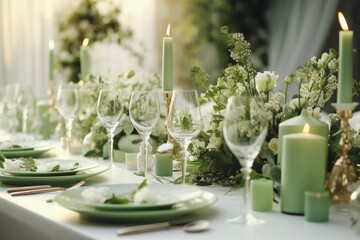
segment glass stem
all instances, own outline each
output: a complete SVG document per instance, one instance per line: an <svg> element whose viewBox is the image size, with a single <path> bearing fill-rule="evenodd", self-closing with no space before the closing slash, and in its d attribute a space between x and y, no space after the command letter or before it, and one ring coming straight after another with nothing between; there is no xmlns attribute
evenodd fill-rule
<svg viewBox="0 0 360 240"><path fill-rule="evenodd" d="M110 168L114 168L115 166L113 160L113 138L114 136L113 131L112 129L108 129L108 134L109 150L109 156L110 164Z"/></svg>
<svg viewBox="0 0 360 240"><path fill-rule="evenodd" d="M144 135L143 138L143 140L145 148L144 153L145 151L145 155L144 170L144 175L145 179L148 179L148 143L149 145L148 139L151 137L148 135Z"/></svg>
<svg viewBox="0 0 360 240"><path fill-rule="evenodd" d="M23 133L27 133L28 129L27 130L28 115L28 110L26 107L23 111L22 116L22 131Z"/></svg>
<svg viewBox="0 0 360 240"><path fill-rule="evenodd" d="M66 121L66 134L65 153L69 155L70 153L70 144L72 133L72 127L73 119L71 118Z"/></svg>
<svg viewBox="0 0 360 240"><path fill-rule="evenodd" d="M187 149L189 144L186 140L182 145L183 145L182 153L183 157L181 160L181 183L184 184L185 184L186 176L187 160Z"/></svg>
<svg viewBox="0 0 360 240"><path fill-rule="evenodd" d="M243 172L243 179L245 180L244 191L244 199L245 215L249 214L250 210L250 204L249 206L250 198L250 176L251 168L243 167L241 171Z"/></svg>

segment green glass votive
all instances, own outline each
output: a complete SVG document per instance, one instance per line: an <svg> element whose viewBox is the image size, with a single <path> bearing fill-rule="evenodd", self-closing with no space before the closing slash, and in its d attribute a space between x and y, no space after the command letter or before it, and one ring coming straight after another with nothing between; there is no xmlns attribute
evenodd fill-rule
<svg viewBox="0 0 360 240"><path fill-rule="evenodd" d="M156 156L155 168L155 172L157 176L172 176L173 170L173 157L172 153L157 153Z"/></svg>
<svg viewBox="0 0 360 240"><path fill-rule="evenodd" d="M124 163L125 161L125 153L123 151L116 149L114 149L113 152L113 159L115 162L119 162Z"/></svg>
<svg viewBox="0 0 360 240"><path fill-rule="evenodd" d="M329 192L312 192L306 191L305 194L305 217L306 221L313 222L327 222L329 218L329 207L330 197Z"/></svg>
<svg viewBox="0 0 360 240"><path fill-rule="evenodd" d="M251 180L250 185L251 194L252 210L257 211L265 212L269 212L272 211L273 199L273 181L268 179L253 179L255 180Z"/></svg>

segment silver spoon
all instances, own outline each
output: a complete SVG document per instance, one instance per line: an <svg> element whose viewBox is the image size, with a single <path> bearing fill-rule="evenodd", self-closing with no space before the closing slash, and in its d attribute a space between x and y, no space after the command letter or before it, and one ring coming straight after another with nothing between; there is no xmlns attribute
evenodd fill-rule
<svg viewBox="0 0 360 240"><path fill-rule="evenodd" d="M117 230L117 235L122 235L138 233L146 232L165 229L170 228L168 227L179 225L179 222L175 221L173 222L166 222L150 224L142 225L137 226L127 227ZM187 232L200 232L204 231L208 229L210 224L209 221L203 220L199 220L197 221L193 221L188 223L183 226L183 230Z"/></svg>
<svg viewBox="0 0 360 240"><path fill-rule="evenodd" d="M183 226L183 230L186 232L194 232L192 233L206 231L209 227L210 226L210 222L206 220L199 220L197 221L189 222Z"/></svg>

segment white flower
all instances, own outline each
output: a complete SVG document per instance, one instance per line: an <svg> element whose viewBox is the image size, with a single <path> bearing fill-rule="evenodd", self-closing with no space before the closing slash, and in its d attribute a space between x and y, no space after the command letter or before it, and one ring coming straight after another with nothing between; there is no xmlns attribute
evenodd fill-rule
<svg viewBox="0 0 360 240"><path fill-rule="evenodd" d="M277 152L278 154L278 140L277 138L273 138L269 141L268 146L276 156Z"/></svg>
<svg viewBox="0 0 360 240"><path fill-rule="evenodd" d="M209 139L209 143L207 147L208 148L216 148L216 149L220 148L220 147L222 144L222 140L219 136L218 138L215 134L212 134Z"/></svg>
<svg viewBox="0 0 360 240"><path fill-rule="evenodd" d="M91 27L88 21L86 20L81 20L79 24L79 28L83 30L87 30L90 26Z"/></svg>
<svg viewBox="0 0 360 240"><path fill-rule="evenodd" d="M144 203L157 203L160 199L160 195L159 195L147 187L143 187L135 193L134 198L134 203L139 203L137 204Z"/></svg>
<svg viewBox="0 0 360 240"><path fill-rule="evenodd" d="M3 162L4 169L9 170L21 171L25 171L26 170L22 168L22 163L24 163L20 160L16 159L15 160L5 159L4 164Z"/></svg>
<svg viewBox="0 0 360 240"><path fill-rule="evenodd" d="M43 173L51 172L56 165L59 165L59 163L55 161L56 162L45 162L37 161L36 165L37 169L36 172Z"/></svg>
<svg viewBox="0 0 360 240"><path fill-rule="evenodd" d="M292 75L288 75L287 77L286 75L285 82L285 83L289 85L292 84L293 80L294 80L294 76Z"/></svg>
<svg viewBox="0 0 360 240"><path fill-rule="evenodd" d="M1 149L5 149L12 148L12 144L13 145L10 141L5 141L1 143L0 148Z"/></svg>
<svg viewBox="0 0 360 240"><path fill-rule="evenodd" d="M105 16L110 14L111 11L113 7L112 4L111 5L109 1L97 1L96 3L96 7L100 14Z"/></svg>
<svg viewBox="0 0 360 240"><path fill-rule="evenodd" d="M274 73L275 72L266 71L262 73L260 72L258 72L255 77L256 87L256 88L259 93L262 92L268 92L272 90L276 86L276 82L279 76Z"/></svg>
<svg viewBox="0 0 360 240"><path fill-rule="evenodd" d="M105 202L108 199L112 198L112 194L114 194L106 187L91 188L93 187L89 188L87 188L82 191L81 195L86 202L91 203L96 203L101 204Z"/></svg>
<svg viewBox="0 0 360 240"><path fill-rule="evenodd" d="M291 100L289 104L290 108L294 110L301 109L305 103L305 99L304 98L300 98L300 101L299 98L295 98Z"/></svg>
<svg viewBox="0 0 360 240"><path fill-rule="evenodd" d="M73 40L77 39L79 34L77 30L74 26L71 26L67 28L64 34L66 35L66 38L70 39L68 40Z"/></svg>

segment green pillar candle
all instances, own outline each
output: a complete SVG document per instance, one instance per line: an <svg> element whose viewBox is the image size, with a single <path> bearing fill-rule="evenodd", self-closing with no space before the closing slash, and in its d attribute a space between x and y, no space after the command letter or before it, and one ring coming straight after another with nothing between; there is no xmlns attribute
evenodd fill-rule
<svg viewBox="0 0 360 240"><path fill-rule="evenodd" d="M172 153L157 153L156 156L155 168L155 172L157 176L172 176L173 172L173 157Z"/></svg>
<svg viewBox="0 0 360 240"><path fill-rule="evenodd" d="M142 139L140 135L136 134L129 134L131 135L126 135L121 138L118 142L118 149L126 153L137 153L139 152L139 148L142 141ZM150 137L149 142L153 148L154 150L157 146L158 144L152 137L151 139Z"/></svg>
<svg viewBox="0 0 360 240"><path fill-rule="evenodd" d="M165 91L172 91L173 89L173 59L172 42L173 40L171 36L170 38L170 23L167 28L166 34L167 36L163 38L163 42L162 69L162 90Z"/></svg>
<svg viewBox="0 0 360 240"><path fill-rule="evenodd" d="M306 191L305 194L305 217L306 221L313 222L327 222L329 218L329 207L330 197L329 192L312 192Z"/></svg>
<svg viewBox="0 0 360 240"><path fill-rule="evenodd" d="M339 12L338 15L341 26L343 30L339 32L339 65L338 80L337 103L352 103L352 92L353 70L353 56L352 58L353 50L353 32L349 30L345 19L341 12Z"/></svg>
<svg viewBox="0 0 360 240"><path fill-rule="evenodd" d="M127 169L131 171L136 171L137 169L137 157L138 153L125 153L125 160Z"/></svg>
<svg viewBox="0 0 360 240"><path fill-rule="evenodd" d="M49 42L49 80L52 81L54 80L54 64L55 66L54 61L54 42L55 41L51 40Z"/></svg>
<svg viewBox="0 0 360 240"><path fill-rule="evenodd" d="M268 212L272 211L273 199L273 181L268 179L253 179L255 180L251 180L250 184L251 194L252 210L257 211Z"/></svg>
<svg viewBox="0 0 360 240"><path fill-rule="evenodd" d="M304 214L304 197L305 191L315 191L319 192L324 190L326 168L327 142L324 137L317 135L308 133L305 126L303 133L291 134L285 135L283 139L283 158L281 164L281 187L280 191L281 199L281 211L285 213L296 214Z"/></svg>
<svg viewBox="0 0 360 240"><path fill-rule="evenodd" d="M88 75L90 71L90 66L89 68L90 62L90 58L87 45L88 47L89 39L87 38L86 37L83 41L83 43L80 49L80 58L81 76L82 80L85 80L86 76Z"/></svg>
<svg viewBox="0 0 360 240"><path fill-rule="evenodd" d="M287 134L297 133L301 133L303 129L305 124L308 123L310 127L310 133L316 134L325 137L325 138L327 142L328 136L328 128L329 128L327 124L319 120L314 118L308 114L307 110L303 110L299 116L295 117L292 118L282 122L279 124L278 145L278 163L280 164L282 160L282 156L283 150L282 152L283 144L283 137Z"/></svg>

